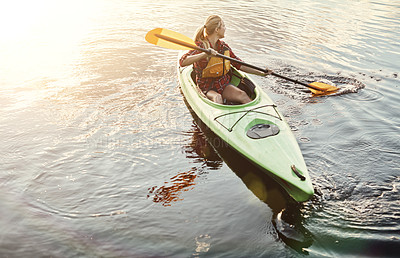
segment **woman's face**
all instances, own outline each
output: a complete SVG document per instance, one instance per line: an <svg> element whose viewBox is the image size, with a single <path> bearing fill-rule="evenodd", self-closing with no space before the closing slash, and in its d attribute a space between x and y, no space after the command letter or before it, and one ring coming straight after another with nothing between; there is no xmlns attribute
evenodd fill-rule
<svg viewBox="0 0 400 258"><path fill-rule="evenodd" d="M220 39L223 38L224 38L225 34L225 32L226 28L224 23L222 20L221 23L220 27L216 29L217 34Z"/></svg>

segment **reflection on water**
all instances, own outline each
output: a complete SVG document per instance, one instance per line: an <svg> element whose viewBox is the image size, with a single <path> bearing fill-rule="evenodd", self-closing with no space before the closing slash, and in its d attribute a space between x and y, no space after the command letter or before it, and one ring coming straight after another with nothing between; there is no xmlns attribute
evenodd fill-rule
<svg viewBox="0 0 400 258"><path fill-rule="evenodd" d="M213 142L210 144L211 139L207 139L204 135L200 128L193 124L191 129L193 129L187 133L192 134L192 140L189 145L185 145L185 151L187 158L194 159L196 162L201 163L208 168L213 169L219 169L222 165L222 161L218 154L214 151L213 146L219 145L220 141Z"/></svg>
<svg viewBox="0 0 400 258"><path fill-rule="evenodd" d="M196 255L198 255L201 253L206 253L209 251L210 247L210 238L212 238L208 235L201 235L195 238L197 246L195 250L196 251Z"/></svg>
<svg viewBox="0 0 400 258"><path fill-rule="evenodd" d="M181 196L183 192L193 189L196 183L196 178L202 174L203 167L210 169L219 169L222 165L222 160L214 150L207 140L202 131L194 124L192 126L192 130L185 133L188 135L192 135L190 143L188 145L184 146L186 157L194 160L194 162L199 164L199 167L194 167L186 172L181 172L174 176L167 182L163 183L166 184L160 187L156 186L149 188L148 198L152 196L153 202L162 204L164 206L170 206L174 202L184 200Z"/></svg>
<svg viewBox="0 0 400 258"><path fill-rule="evenodd" d="M186 172L179 173L175 176L170 179L170 182L165 182L165 185L159 187L155 186L149 189L148 199L153 194L153 202L162 204L164 206L170 206L172 202L176 202L184 199L180 198L181 193L185 191L190 191L191 187L195 185L195 180L197 177L196 172L198 171L194 168Z"/></svg>
<svg viewBox="0 0 400 258"><path fill-rule="evenodd" d="M311 234L303 225L302 205L290 198L281 186L257 167L241 156L203 124L193 112L192 114L196 122L200 127L195 124L192 125L192 130L186 133L191 136L191 140L188 145L184 146L186 157L192 160L198 166L192 168L188 171L179 173L172 177L161 186L154 186L149 188L147 198L151 198L153 202L166 206L170 206L174 203L185 199L181 196L186 192L194 189L199 177L203 175L205 169L215 170L221 167L223 160L258 199L268 205L271 209L273 214L271 223L274 225L280 239L299 253L307 254L306 248L310 246L313 242ZM207 252L209 248L209 243L199 242L196 237L197 248L195 252ZM207 236L200 236L203 240L211 238Z"/></svg>
<svg viewBox="0 0 400 258"><path fill-rule="evenodd" d="M273 214L271 223L272 222L280 239L296 251L300 253L307 254L306 248L312 245L313 241L311 233L303 225L304 216L302 213L302 204L295 202L278 183L261 170L238 153L217 136L192 112L192 114L198 126L204 133L203 139L206 139L206 144L211 141L213 149L209 150L217 153L232 170L242 181L251 192L261 201L268 205L271 209Z"/></svg>

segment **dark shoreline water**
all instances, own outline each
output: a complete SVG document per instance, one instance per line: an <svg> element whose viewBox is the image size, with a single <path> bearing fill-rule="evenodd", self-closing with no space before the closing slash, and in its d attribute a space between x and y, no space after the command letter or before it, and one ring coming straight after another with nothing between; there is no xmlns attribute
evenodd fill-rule
<svg viewBox="0 0 400 258"><path fill-rule="evenodd" d="M390 1L300 1L208 1L198 2L161 0L151 4L143 1L59 1L55 4L44 0L34 2L11 3L3 8L0 48L0 135L0 186L3 191L0 197L0 256L109 257L304 257L396 257L400 250L400 162L400 112L399 45L400 5ZM311 201L296 204L272 181L239 157L205 129L197 126L180 93L176 72L177 52L155 47L144 40L145 34L153 28L164 27L191 36L208 14L221 14L227 26L226 41L240 58L251 64L268 67L289 77L307 82L326 78L340 85L344 81L360 88L357 92L325 97L312 97L306 88L271 77L252 77L274 101L294 132L303 154L317 193Z"/></svg>

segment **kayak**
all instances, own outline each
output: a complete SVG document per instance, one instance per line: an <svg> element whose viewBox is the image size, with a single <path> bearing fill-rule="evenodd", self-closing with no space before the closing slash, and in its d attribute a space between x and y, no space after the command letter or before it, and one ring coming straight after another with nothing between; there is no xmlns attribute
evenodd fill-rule
<svg viewBox="0 0 400 258"><path fill-rule="evenodd" d="M250 81L255 87L251 94L252 101L245 104L220 104L210 101L201 91L194 81L193 66L180 67L178 63L178 73L181 90L189 106L205 125L219 137L239 153L279 183L296 202L304 202L311 198L315 192L303 157L298 144L290 128L269 96L249 77L244 73L240 72L232 67L231 83L236 86L250 86L243 83Z"/></svg>

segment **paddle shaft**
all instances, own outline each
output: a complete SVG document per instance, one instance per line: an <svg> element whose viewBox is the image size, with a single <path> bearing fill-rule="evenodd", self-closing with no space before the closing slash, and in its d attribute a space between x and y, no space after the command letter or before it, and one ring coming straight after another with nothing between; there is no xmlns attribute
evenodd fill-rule
<svg viewBox="0 0 400 258"><path fill-rule="evenodd" d="M197 45L193 45L183 41L174 38L159 34L155 34L155 36L168 41L190 48L210 54L211 54L211 51L203 48L198 47ZM217 53L217 57L223 58L237 63L257 70L268 74L268 70L241 61L228 56L223 55L219 53ZM272 71L271 75L290 81L316 90L322 90L309 84L304 83L284 76L276 73Z"/></svg>

